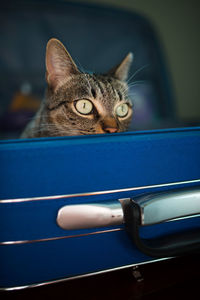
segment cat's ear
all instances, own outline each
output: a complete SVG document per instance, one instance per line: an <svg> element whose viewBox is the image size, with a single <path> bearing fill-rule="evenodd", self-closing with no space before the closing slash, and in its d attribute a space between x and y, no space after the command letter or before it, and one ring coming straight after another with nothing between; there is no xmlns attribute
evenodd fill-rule
<svg viewBox="0 0 200 300"><path fill-rule="evenodd" d="M108 74L121 81L126 81L128 77L129 70L133 60L133 53L130 52L121 62L120 64L119 64L115 67L111 69L108 73Z"/></svg>
<svg viewBox="0 0 200 300"><path fill-rule="evenodd" d="M54 90L56 90L64 82L73 75L78 74L80 73L76 65L70 55L67 51L62 43L58 40L54 38L51 38L47 44L46 51L46 79L49 86Z"/></svg>

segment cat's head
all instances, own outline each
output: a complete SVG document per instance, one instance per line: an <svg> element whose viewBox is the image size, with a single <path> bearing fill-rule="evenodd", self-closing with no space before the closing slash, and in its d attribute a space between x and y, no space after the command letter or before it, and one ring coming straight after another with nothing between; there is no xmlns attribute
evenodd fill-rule
<svg viewBox="0 0 200 300"><path fill-rule="evenodd" d="M128 86L126 82L128 76L128 72L132 61L132 53L130 53L123 59L121 63L107 73L100 75L83 73L78 68L61 42L56 39L52 39L47 43L46 58L46 78L48 87L45 104L49 113L49 123L53 124L57 131L57 135L77 135L121 132L127 130L132 116L132 106L128 92Z"/></svg>

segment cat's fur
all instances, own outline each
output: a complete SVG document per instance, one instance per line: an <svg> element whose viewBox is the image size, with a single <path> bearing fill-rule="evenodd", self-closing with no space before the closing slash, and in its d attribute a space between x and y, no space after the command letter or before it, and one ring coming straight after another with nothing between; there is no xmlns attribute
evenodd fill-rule
<svg viewBox="0 0 200 300"><path fill-rule="evenodd" d="M42 103L40 108L33 120L28 124L20 138L30 138L37 137L58 136L81 135L91 134L121 132L127 130L132 117L132 108L128 93L128 86L126 82L129 70L132 60L132 53L128 54L121 63L106 74L101 75L82 73L77 67L69 54L61 42L56 39L52 39L47 43L46 58L46 78L48 86L45 99ZM91 113L86 115L80 114L76 109L76 102L81 99L88 99L92 104L93 108ZM127 103L128 107L128 114L124 117L119 117L116 113L116 107L121 103Z"/></svg>

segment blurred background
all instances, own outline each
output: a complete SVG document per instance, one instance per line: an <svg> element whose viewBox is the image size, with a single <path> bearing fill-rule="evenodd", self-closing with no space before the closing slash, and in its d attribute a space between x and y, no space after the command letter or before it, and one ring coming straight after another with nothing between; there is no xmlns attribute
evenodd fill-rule
<svg viewBox="0 0 200 300"><path fill-rule="evenodd" d="M164 55L167 63L173 86L173 90L175 97L175 102L178 117L183 121L187 121L191 122L195 121L199 122L200 118L200 35L200 1L196 0L168 0L168 1L152 0L88 0L89 3L102 3L112 5L116 7L125 8L130 11L137 12L140 14L145 16L152 24L157 34L163 48ZM82 0L81 2L86 2Z"/></svg>
<svg viewBox="0 0 200 300"><path fill-rule="evenodd" d="M131 88L131 95L134 106L134 115L130 130L137 130L200 125L200 86L199 82L200 58L200 38L199 31L200 20L199 16L200 2L196 0L178 0L174 1L146 0L81 0L72 2L65 0L45 0L28 1L12 0L7 3L2 4L0 14L0 35L1 39L0 52L0 139L17 138L27 122L31 120L44 96L46 86L45 79L45 50L47 41L53 37L60 38L81 70L97 72L105 72L115 65L131 50L134 54L134 61L131 69L129 81Z"/></svg>

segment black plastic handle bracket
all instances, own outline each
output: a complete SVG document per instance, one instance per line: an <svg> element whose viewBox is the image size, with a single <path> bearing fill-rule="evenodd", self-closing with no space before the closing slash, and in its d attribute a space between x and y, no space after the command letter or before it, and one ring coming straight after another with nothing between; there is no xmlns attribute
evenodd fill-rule
<svg viewBox="0 0 200 300"><path fill-rule="evenodd" d="M130 199L126 201L123 205L124 216L125 224L126 229L132 240L139 250L149 256L154 257L162 258L163 257L168 257L179 256L187 254L191 252L198 252L200 249L200 231L196 229L182 232L177 234L173 234L153 239L144 239L140 238L139 230L141 226L141 212L140 207L137 203Z"/></svg>

